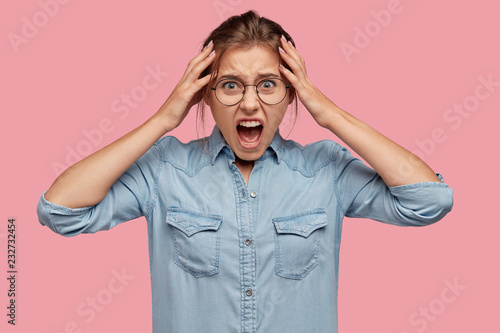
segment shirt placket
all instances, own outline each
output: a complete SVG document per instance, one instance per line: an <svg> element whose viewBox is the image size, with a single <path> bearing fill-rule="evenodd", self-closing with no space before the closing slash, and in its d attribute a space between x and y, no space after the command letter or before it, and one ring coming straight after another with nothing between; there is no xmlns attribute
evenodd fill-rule
<svg viewBox="0 0 500 333"><path fill-rule="evenodd" d="M255 299L256 295L255 285L256 275L255 259L254 232L254 217L252 211L253 202L256 197L256 191L249 191L243 178L237 167L233 163L232 168L236 193L236 209L239 237L240 261L240 284L241 306L241 328L244 333L255 332L256 310L256 303Z"/></svg>

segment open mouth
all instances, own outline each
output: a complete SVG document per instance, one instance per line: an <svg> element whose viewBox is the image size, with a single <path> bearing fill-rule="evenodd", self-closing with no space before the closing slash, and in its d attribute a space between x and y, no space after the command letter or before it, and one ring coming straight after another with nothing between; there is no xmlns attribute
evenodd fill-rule
<svg viewBox="0 0 500 333"><path fill-rule="evenodd" d="M262 139L263 126L260 121L254 120L248 121L240 121L237 127L238 137L239 142L242 147L246 149L254 149L258 147Z"/></svg>

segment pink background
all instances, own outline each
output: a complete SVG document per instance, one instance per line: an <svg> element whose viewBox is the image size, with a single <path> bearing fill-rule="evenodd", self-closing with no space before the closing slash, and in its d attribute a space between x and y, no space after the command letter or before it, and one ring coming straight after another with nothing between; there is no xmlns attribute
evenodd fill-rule
<svg viewBox="0 0 500 333"><path fill-rule="evenodd" d="M70 1L55 8L55 0L25 0L12 2L0 11L1 89L2 196L0 234L0 331L5 332L146 332L151 330L151 304L145 220L122 224L110 231L64 239L38 223L35 209L40 194L50 186L57 174L53 164L66 164L69 149L83 156L104 146L140 124L158 109L181 76L189 60L197 53L201 42L225 17L253 9L278 22L293 36L307 64L310 79L338 105L425 159L455 191L453 211L437 224L423 228L398 228L367 220L345 220L341 251L339 305L339 332L413 333L418 332L499 332L498 311L499 287L498 248L499 219L492 212L497 208L498 164L489 157L497 152L500 103L500 87L479 88L481 100L475 98L480 76L500 82L499 5L492 0L457 1L391 0L321 1L313 0L296 2L252 0L178 1ZM6 237L8 217L16 217L18 226L17 326L7 325ZM301 108L299 120L289 137L303 143L335 137L315 124L305 108ZM173 134L185 141L197 137L194 112ZM142 81L149 67L169 74L159 78L157 86L143 95ZM133 109L120 102L121 95L134 93L139 101ZM447 109L461 103L470 103L463 115ZM358 52L347 56L340 49L348 44ZM99 311L91 310L90 298L100 299ZM119 283L115 274L124 271L130 279ZM391 8L391 17L371 13ZM463 288L452 292L447 284L457 283ZM94 133L94 144L87 139L84 133ZM370 37L355 36L367 28ZM37 31L26 28L35 21ZM419 313L428 308L428 318Z"/></svg>

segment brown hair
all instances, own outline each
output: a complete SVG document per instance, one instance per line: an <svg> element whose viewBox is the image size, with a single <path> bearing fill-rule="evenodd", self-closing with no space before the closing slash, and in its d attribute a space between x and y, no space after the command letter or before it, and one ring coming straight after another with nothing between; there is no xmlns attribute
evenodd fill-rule
<svg viewBox="0 0 500 333"><path fill-rule="evenodd" d="M202 49L207 46L210 41L213 41L216 54L216 58L212 64L200 74L200 78L212 73L212 81L199 92L201 99L198 105L198 117L204 123L205 103L205 99L211 91L210 87L212 86L215 75L219 67L222 55L229 49L234 47L248 49L257 46L269 47L277 53L281 64L291 71L289 66L283 61L279 55L280 39L282 35L295 46L294 42L290 35L277 23L264 17L259 16L257 12L250 10L248 12L230 17L214 30L211 33L203 42ZM292 86L289 93L293 94L294 102L295 115L297 114L298 106L296 93Z"/></svg>

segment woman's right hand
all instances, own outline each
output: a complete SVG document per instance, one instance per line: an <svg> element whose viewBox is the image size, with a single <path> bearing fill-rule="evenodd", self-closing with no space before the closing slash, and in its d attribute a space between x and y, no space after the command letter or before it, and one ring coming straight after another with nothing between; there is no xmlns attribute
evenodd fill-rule
<svg viewBox="0 0 500 333"><path fill-rule="evenodd" d="M210 75L200 78L201 73L214 61L213 47L211 43L195 57L190 62L182 78L159 111L141 125L112 143L71 166L60 175L45 194L45 199L54 203L71 208L80 208L95 205L103 199L115 181L161 137L179 125L185 117L192 106L200 101L201 97L198 93L210 80Z"/></svg>
<svg viewBox="0 0 500 333"><path fill-rule="evenodd" d="M202 72L212 63L215 58L215 51L213 51L213 42L210 42L197 56L190 61L184 74L165 102L154 116L164 127L165 133L170 131L179 126L188 113L192 106L200 102L202 97L198 92L206 85L210 82L211 74L199 78Z"/></svg>

